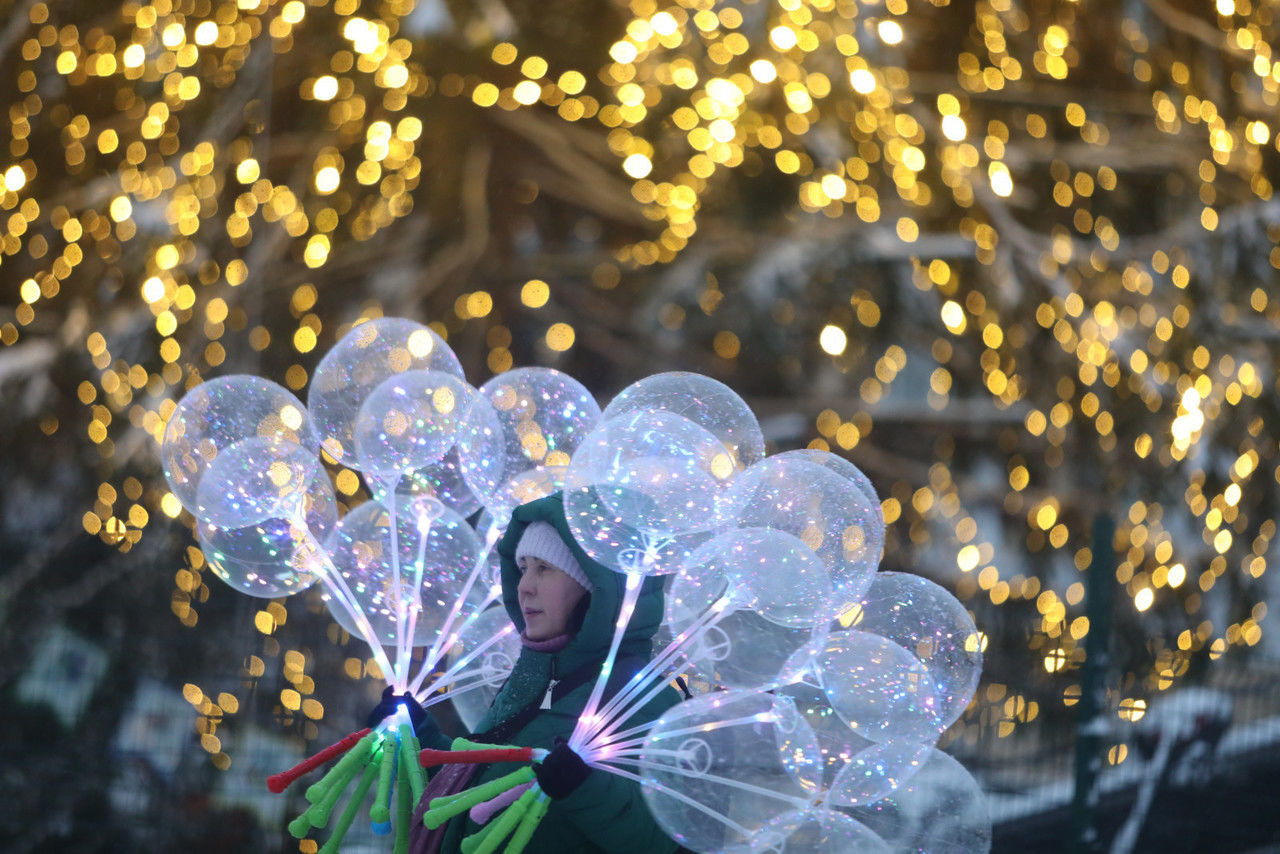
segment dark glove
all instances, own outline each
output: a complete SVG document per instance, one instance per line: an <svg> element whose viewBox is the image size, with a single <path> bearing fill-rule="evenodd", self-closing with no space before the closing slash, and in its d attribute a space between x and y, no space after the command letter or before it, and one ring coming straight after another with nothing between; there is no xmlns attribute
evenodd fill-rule
<svg viewBox="0 0 1280 854"><path fill-rule="evenodd" d="M568 744L564 738L557 738L554 747L542 762L534 764L534 772L541 789L554 800L569 796L586 780L593 770Z"/></svg>
<svg viewBox="0 0 1280 854"><path fill-rule="evenodd" d="M394 695L392 686L388 686L383 692L381 700L370 713L366 721L366 726L372 729L389 716L395 713L397 707L402 704L406 707L413 729L417 732L429 718L425 710L411 693L407 692L401 695Z"/></svg>

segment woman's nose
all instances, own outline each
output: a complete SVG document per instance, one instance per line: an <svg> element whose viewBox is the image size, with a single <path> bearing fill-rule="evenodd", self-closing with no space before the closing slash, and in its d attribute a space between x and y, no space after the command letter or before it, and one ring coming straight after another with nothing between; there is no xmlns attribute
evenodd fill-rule
<svg viewBox="0 0 1280 854"><path fill-rule="evenodd" d="M532 595L536 588L532 579L532 573L525 573L521 578L517 588L518 594L527 596Z"/></svg>

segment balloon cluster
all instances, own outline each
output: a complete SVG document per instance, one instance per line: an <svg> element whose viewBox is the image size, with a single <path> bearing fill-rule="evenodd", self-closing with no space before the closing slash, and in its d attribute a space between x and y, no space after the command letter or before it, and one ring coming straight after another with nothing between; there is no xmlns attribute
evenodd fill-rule
<svg viewBox="0 0 1280 854"><path fill-rule="evenodd" d="M918 576L878 570L885 535L879 501L867 478L843 458L813 449L768 455L757 419L739 395L715 380L689 372L651 375L622 391L602 410L581 384L554 369L522 367L472 388L445 342L427 327L402 319L380 319L356 326L318 364L305 406L284 388L256 377L236 376L207 381L182 398L167 427L161 453L172 490L197 520L197 535L218 577L253 596L284 597L320 582L337 622L368 643L391 687L429 704L449 698L468 727L480 718L520 650L503 608L492 548L513 508L560 490L570 531L587 555L627 578L607 663L568 742L592 767L638 781L657 823L683 846L701 852L986 851L991 829L980 789L962 767L932 746L973 698L981 666L982 638L963 606L939 586ZM665 576L667 609L659 651L620 691L605 697L606 678L646 577ZM411 756L404 726L386 722L374 732L296 770L298 774L345 752L317 799L329 805L373 756ZM534 784L487 832L486 851L512 833L527 840L546 802ZM709 689L652 721L636 724L637 713L681 673ZM325 462L360 471L372 499L339 515ZM304 833L328 815L314 806L295 823ZM456 799L427 811L440 821ZM348 811L370 787L368 772Z"/></svg>

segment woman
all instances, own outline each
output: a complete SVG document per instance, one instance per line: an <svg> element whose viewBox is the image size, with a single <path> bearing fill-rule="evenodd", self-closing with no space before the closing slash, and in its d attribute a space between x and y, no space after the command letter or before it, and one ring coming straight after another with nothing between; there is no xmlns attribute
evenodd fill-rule
<svg viewBox="0 0 1280 854"><path fill-rule="evenodd" d="M529 854L668 854L678 847L654 822L636 783L603 771L594 771L566 744L604 663L622 603L625 577L588 558L569 532L559 493L516 508L504 537L498 543L504 606L521 635L523 649L512 671L477 728L476 741L549 749L551 755L534 769L541 789L553 800L525 851ZM645 580L634 613L625 630L605 695L614 694L650 657L653 637L663 617L662 579ZM480 807L454 819L433 835L420 824L426 804L420 802L414 822L412 851L424 851L459 852L462 839L481 828L474 819L488 817ZM630 727L656 718L680 697L669 687L626 723ZM423 715L416 728L424 747L447 748L448 742L429 715ZM478 768L466 785L475 786L518 769L517 764L499 763Z"/></svg>

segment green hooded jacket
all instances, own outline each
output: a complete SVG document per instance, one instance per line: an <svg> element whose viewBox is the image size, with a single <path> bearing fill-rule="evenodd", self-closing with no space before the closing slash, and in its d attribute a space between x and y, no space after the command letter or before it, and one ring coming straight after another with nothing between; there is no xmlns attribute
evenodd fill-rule
<svg viewBox="0 0 1280 854"><path fill-rule="evenodd" d="M545 695L552 678L560 679L592 661L603 661L608 651L624 595L625 577L590 559L578 544L566 524L560 493L517 507L503 538L498 542L504 605L518 631L525 628L516 590L521 577L514 555L525 528L535 520L552 523L592 584L591 597L581 628L564 649L552 654L523 648L509 678L476 728L481 733L509 718ZM598 769L571 795L553 802L525 850L526 854L669 854L679 847L657 825L642 797L639 784ZM561 696L554 694L552 704L509 740L514 745L551 749L557 737L569 738L596 680L592 678ZM653 640L664 615L661 578L645 579L634 613L622 639L617 660L650 660ZM669 686L623 725L629 728L656 718L680 699L678 693ZM459 851L462 839L480 828L464 814L450 822L441 850L447 854ZM483 767L470 783L474 786L518 769L518 764L499 763ZM619 684L635 672L614 674ZM606 698L618 690L611 679Z"/></svg>

